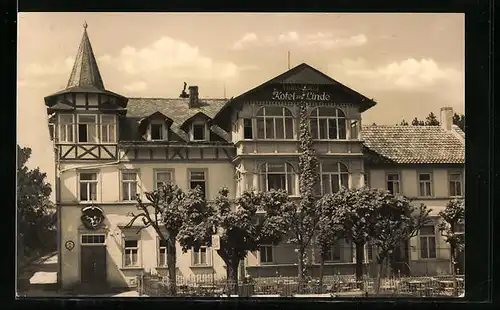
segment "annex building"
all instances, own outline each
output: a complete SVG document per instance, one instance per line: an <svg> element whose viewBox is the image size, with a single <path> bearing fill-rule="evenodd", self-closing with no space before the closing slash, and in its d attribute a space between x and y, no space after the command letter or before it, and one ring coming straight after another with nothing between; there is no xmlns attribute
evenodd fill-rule
<svg viewBox="0 0 500 310"><path fill-rule="evenodd" d="M191 86L177 98L127 98L105 88L85 29L70 77L66 88L45 98L51 133L56 152L56 202L58 210L59 254L59 282L64 289L83 284L93 286L104 284L114 287L134 286L137 275L144 271L166 272L166 249L151 226L137 233L139 227L124 228L130 220L129 212L136 212L135 196L154 189L164 181L174 182L185 190L200 186L209 200L215 198L221 185L228 187L233 198L246 189L286 189L291 197L298 197L298 102L305 100L309 102L312 134L315 148L321 163L318 194L336 192L341 186L352 187L369 186L382 188L414 198L416 203L422 202L431 208L434 221L397 252L395 262L401 272L416 275L450 273L449 248L437 230L438 214L452 197L462 197L464 193L464 133L451 123L453 112L449 107L441 110L441 126L362 126L362 115L366 110L376 108L376 102L353 90L306 64L301 64L234 98L228 99L203 99L203 88ZM254 276L295 275L297 256L292 245L263 245L259 251L248 253L240 272ZM177 273L185 277L211 274L225 278L226 272L223 260L208 247L183 253L178 246ZM354 273L354 247L342 242L332 249L324 273ZM316 273L319 267L319 259L313 247L310 252L311 272ZM373 250L367 245L365 259L368 269L373 256Z"/></svg>

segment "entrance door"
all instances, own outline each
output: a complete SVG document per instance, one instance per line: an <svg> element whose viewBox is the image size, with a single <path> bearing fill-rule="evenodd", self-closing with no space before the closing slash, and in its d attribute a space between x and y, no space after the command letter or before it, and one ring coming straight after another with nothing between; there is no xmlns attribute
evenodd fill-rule
<svg viewBox="0 0 500 310"><path fill-rule="evenodd" d="M106 245L86 245L88 246L82 245L81 248L81 280L82 284L90 284L92 285L101 284L101 285L106 283Z"/></svg>

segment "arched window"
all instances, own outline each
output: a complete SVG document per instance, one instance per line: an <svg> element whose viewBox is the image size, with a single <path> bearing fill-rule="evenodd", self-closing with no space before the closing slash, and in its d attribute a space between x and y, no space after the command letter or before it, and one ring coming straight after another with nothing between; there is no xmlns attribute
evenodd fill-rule
<svg viewBox="0 0 500 310"><path fill-rule="evenodd" d="M282 107L262 107L257 113L256 117L257 119L257 135L258 139L293 139L293 116L291 112L288 108Z"/></svg>
<svg viewBox="0 0 500 310"><path fill-rule="evenodd" d="M322 162L320 165L319 170L320 177L318 186L320 187L316 189L317 194L320 188L322 195L335 193L342 187L349 188L349 173L347 167L343 163L337 162L330 162L326 163Z"/></svg>
<svg viewBox="0 0 500 310"><path fill-rule="evenodd" d="M332 139L336 140L341 139L346 139L346 121L345 114L340 109L329 107L319 107L314 109L311 113L310 118L310 124L311 132L313 139Z"/></svg>
<svg viewBox="0 0 500 310"><path fill-rule="evenodd" d="M289 195L295 195L295 185L296 175L295 171L293 167L290 163L285 163L264 163L260 165L259 173L260 175L260 189L263 190L279 189L283 189L287 191Z"/></svg>

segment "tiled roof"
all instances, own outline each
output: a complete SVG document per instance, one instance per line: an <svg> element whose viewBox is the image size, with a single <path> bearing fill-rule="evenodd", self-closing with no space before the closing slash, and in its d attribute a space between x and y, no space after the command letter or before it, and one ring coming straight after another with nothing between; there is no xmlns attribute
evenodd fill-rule
<svg viewBox="0 0 500 310"><path fill-rule="evenodd" d="M409 164L463 164L465 161L465 151L464 140L459 137L456 133L456 128L451 129L454 131L447 131L438 126L398 126L373 125L369 126L364 126L361 135L364 145L366 153L372 163L379 163L384 162L388 163Z"/></svg>
<svg viewBox="0 0 500 310"><path fill-rule="evenodd" d="M179 129L184 122L200 112L212 119L220 109L229 99L206 99L200 98L200 102L199 107L189 108L189 99L181 98L129 98L127 109L126 118L124 123L120 130L121 137L125 140L142 140L140 133L138 131L138 125L140 120L157 112L161 113L173 120L173 123L171 127L174 132L178 132Z"/></svg>

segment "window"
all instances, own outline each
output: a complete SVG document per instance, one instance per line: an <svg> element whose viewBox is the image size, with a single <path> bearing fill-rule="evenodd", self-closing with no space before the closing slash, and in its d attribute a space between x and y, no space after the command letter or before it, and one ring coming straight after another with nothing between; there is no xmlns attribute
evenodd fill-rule
<svg viewBox="0 0 500 310"><path fill-rule="evenodd" d="M73 115L59 115L59 141L62 142L74 142L73 133Z"/></svg>
<svg viewBox="0 0 500 310"><path fill-rule="evenodd" d="M124 266L127 267L139 266L138 257L138 240L124 240Z"/></svg>
<svg viewBox="0 0 500 310"><path fill-rule="evenodd" d="M193 124L193 140L196 141L202 141L206 140L205 135L206 124Z"/></svg>
<svg viewBox="0 0 500 310"><path fill-rule="evenodd" d="M193 249L192 256L193 254L193 265L208 265L208 252L206 247L201 247L198 249Z"/></svg>
<svg viewBox="0 0 500 310"><path fill-rule="evenodd" d="M341 247L339 242L338 241L335 245L330 248L325 259L325 261L336 261L340 260L340 257Z"/></svg>
<svg viewBox="0 0 500 310"><path fill-rule="evenodd" d="M273 247L268 245L264 245L259 247L259 251L260 263L272 263L273 261Z"/></svg>
<svg viewBox="0 0 500 310"><path fill-rule="evenodd" d="M435 225L426 225L421 228L419 233L420 241L420 255L422 259L436 258L436 248Z"/></svg>
<svg viewBox="0 0 500 310"><path fill-rule="evenodd" d="M293 117L291 112L288 108L282 107L262 107L257 113L257 131L259 139L293 139Z"/></svg>
<svg viewBox="0 0 500 310"><path fill-rule="evenodd" d="M122 171L122 201L132 201L136 199L137 189L137 173L133 171Z"/></svg>
<svg viewBox="0 0 500 310"><path fill-rule="evenodd" d="M327 107L320 107L313 110L310 116L310 125L312 137L314 139L331 139L335 140L342 139L346 139L346 121L344 113L340 109Z"/></svg>
<svg viewBox="0 0 500 310"><path fill-rule="evenodd" d="M252 119L245 119L243 120L244 124L244 139L253 139L253 134Z"/></svg>
<svg viewBox="0 0 500 310"><path fill-rule="evenodd" d="M351 120L350 123L350 139L355 140L359 138L359 121L355 120Z"/></svg>
<svg viewBox="0 0 500 310"><path fill-rule="evenodd" d="M295 184L296 174L294 170L292 165L288 163L263 163L260 167L261 183L260 188L263 190L269 190L273 189L277 190L282 189L287 191L289 195L293 195L296 193L295 188Z"/></svg>
<svg viewBox="0 0 500 310"><path fill-rule="evenodd" d="M368 261L372 261L373 259L373 250L374 246L371 244L367 243L367 259Z"/></svg>
<svg viewBox="0 0 500 310"><path fill-rule="evenodd" d="M156 171L155 174L155 189L157 189L161 187L164 183L168 183L167 184L172 182L172 172L170 171Z"/></svg>
<svg viewBox="0 0 500 310"><path fill-rule="evenodd" d="M432 183L431 174L429 173L420 173L419 176L419 195L422 197L432 196Z"/></svg>
<svg viewBox="0 0 500 310"><path fill-rule="evenodd" d="M159 240L158 264L158 266L166 266L167 264L167 252L166 241L162 240Z"/></svg>
<svg viewBox="0 0 500 310"><path fill-rule="evenodd" d="M96 201L97 199L97 184L98 182L97 177L97 173L80 173L79 175L80 191L80 201Z"/></svg>
<svg viewBox="0 0 500 310"><path fill-rule="evenodd" d="M82 235L81 238L81 244L89 245L92 244L104 244L105 242L105 235Z"/></svg>
<svg viewBox="0 0 500 310"><path fill-rule="evenodd" d="M116 131L115 116L113 115L101 115L101 139L102 143L115 143L116 141Z"/></svg>
<svg viewBox="0 0 500 310"><path fill-rule="evenodd" d="M341 187L349 188L349 175L347 167L343 164L338 162L336 163L320 163L320 179L315 190L317 194L323 194L321 195L331 194L339 191Z"/></svg>
<svg viewBox="0 0 500 310"><path fill-rule="evenodd" d="M397 173L389 173L386 175L386 179L387 189L392 195L400 194L400 181L399 174Z"/></svg>
<svg viewBox="0 0 500 310"><path fill-rule="evenodd" d="M463 195L462 188L462 178L460 173L451 173L453 174L449 174L449 195L452 196L461 196Z"/></svg>
<svg viewBox="0 0 500 310"><path fill-rule="evenodd" d="M190 189L194 189L198 186L202 192L204 198L205 196L206 198L206 179L205 172L203 171L190 171L189 178L189 183Z"/></svg>
<svg viewBox="0 0 500 310"><path fill-rule="evenodd" d="M97 143L97 128L96 115L78 115L78 142L89 143Z"/></svg>
<svg viewBox="0 0 500 310"><path fill-rule="evenodd" d="M151 140L163 140L163 125L161 124L157 124L153 123L150 125L151 129Z"/></svg>
<svg viewBox="0 0 500 310"><path fill-rule="evenodd" d="M465 232L465 224L463 223L456 223L454 229L455 227L454 232L458 233L462 233Z"/></svg>

